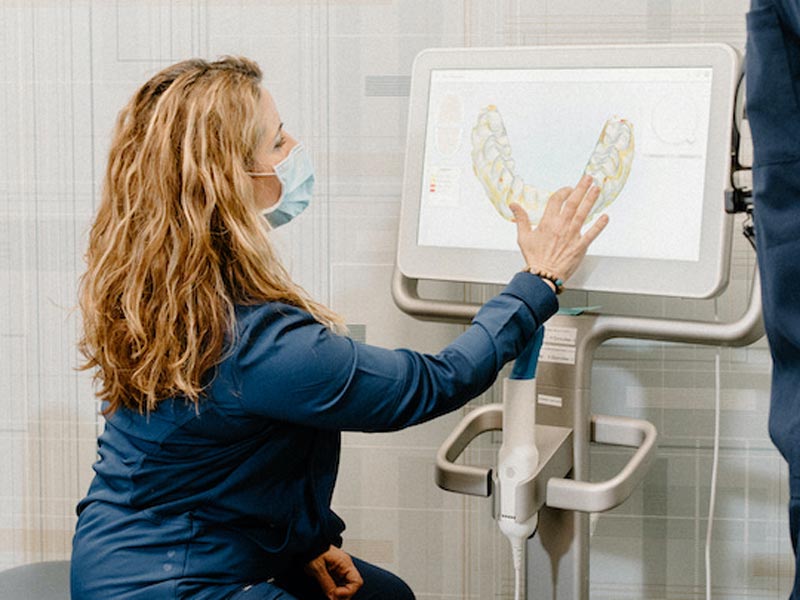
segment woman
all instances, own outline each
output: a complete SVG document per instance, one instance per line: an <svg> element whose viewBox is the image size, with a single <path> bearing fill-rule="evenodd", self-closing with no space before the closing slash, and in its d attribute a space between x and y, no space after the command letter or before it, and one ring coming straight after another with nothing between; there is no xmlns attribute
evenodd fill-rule
<svg viewBox="0 0 800 600"><path fill-rule="evenodd" d="M530 271L517 274L504 292L483 307L470 328L437 356L361 345L340 334L341 319L294 284L273 253L268 232L300 213L310 198L314 175L302 146L284 130L272 98L260 84L262 71L248 59L227 57L214 63L193 59L168 67L145 84L120 113L110 153L101 204L92 229L80 299L83 316L85 368L95 369L107 427L100 438L96 475L86 498L80 502L72 561L72 592L75 599L244 598L413 599L413 594L401 579L339 550L344 523L330 510L342 430L385 431L407 427L458 408L490 386L503 364L517 356L538 327L557 310L556 286L569 277L608 220L604 215L582 236L580 229L599 192L586 180L553 194L539 228L532 231L526 214L517 205L518 241Z"/></svg>

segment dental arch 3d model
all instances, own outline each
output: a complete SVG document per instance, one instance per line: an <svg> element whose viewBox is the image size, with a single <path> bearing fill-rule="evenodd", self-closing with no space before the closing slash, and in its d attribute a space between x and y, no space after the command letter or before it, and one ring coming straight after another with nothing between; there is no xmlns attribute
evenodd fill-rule
<svg viewBox="0 0 800 600"><path fill-rule="evenodd" d="M472 157L474 173L482 185L491 203L503 218L512 221L514 217L508 205L516 202L526 210L533 225L538 224L551 192L526 183L515 171L515 163L507 133L501 115L495 105L489 105L479 112L477 121L472 131ZM634 137L633 124L626 120L615 116L607 120L583 173L591 175L601 190L600 196L587 221L593 218L612 204L624 187L631 169L634 153Z"/></svg>

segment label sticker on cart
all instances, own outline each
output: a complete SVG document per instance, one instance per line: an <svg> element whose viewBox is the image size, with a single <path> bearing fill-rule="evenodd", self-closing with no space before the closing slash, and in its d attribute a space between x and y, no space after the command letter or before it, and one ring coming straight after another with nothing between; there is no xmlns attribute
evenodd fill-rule
<svg viewBox="0 0 800 600"><path fill-rule="evenodd" d="M545 327L544 344L557 344L575 346L577 337L577 328L567 327L561 327L546 325Z"/></svg>
<svg viewBox="0 0 800 600"><path fill-rule="evenodd" d="M574 347L565 346L543 345L540 352L539 359L540 362L544 362L565 364L574 365L576 361L576 348Z"/></svg>
<svg viewBox="0 0 800 600"><path fill-rule="evenodd" d="M542 394L538 394L538 404L560 408L562 408L562 398L560 397Z"/></svg>

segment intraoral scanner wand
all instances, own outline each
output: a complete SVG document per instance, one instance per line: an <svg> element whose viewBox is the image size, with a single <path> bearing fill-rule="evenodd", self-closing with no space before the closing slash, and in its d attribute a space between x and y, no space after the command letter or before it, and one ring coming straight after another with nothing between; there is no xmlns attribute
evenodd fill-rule
<svg viewBox="0 0 800 600"><path fill-rule="evenodd" d="M517 520L518 511L516 493L518 485L534 476L539 460L535 436L535 411L537 399L535 373L544 336L544 327L540 327L514 364L510 378L503 381L503 441L499 452L498 465L500 497L499 528L510 541L515 572L515 600L521 600L521 574L525 541L535 533L538 519L536 514L522 522Z"/></svg>

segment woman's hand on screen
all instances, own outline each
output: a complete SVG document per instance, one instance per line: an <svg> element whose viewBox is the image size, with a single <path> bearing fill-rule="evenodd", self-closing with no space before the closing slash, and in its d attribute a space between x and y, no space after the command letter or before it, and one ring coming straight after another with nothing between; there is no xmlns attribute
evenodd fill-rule
<svg viewBox="0 0 800 600"><path fill-rule="evenodd" d="M609 220L606 214L601 215L585 233L581 234L581 229L599 195L599 188L593 185L591 175L582 178L575 188L565 187L552 194L548 200L543 216L537 227L532 228L526 211L518 204L514 203L510 205L517 224L517 241L526 263L531 270L545 272L565 282L579 266L589 246L605 227Z"/></svg>

